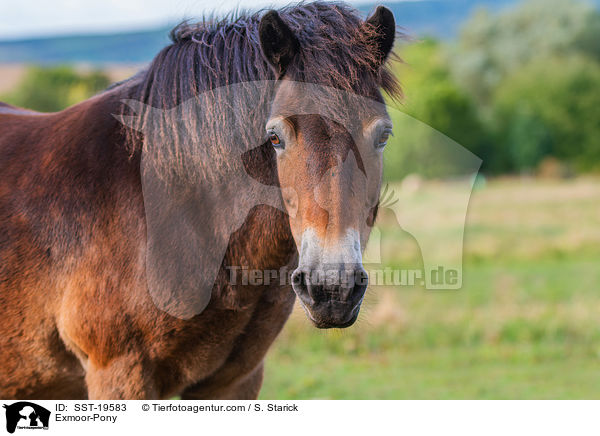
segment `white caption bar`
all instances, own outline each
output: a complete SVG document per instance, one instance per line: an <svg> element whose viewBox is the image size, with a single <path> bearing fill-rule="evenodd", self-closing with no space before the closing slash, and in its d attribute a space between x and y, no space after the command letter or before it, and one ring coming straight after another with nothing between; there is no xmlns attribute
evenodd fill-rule
<svg viewBox="0 0 600 436"><path fill-rule="evenodd" d="M31 435L129 435L133 432L147 432L154 435L238 433L242 435L252 434L269 435L295 434L310 435L377 435L382 434L431 435L529 435L533 434L556 435L575 434L579 435L600 434L600 424L597 418L600 403L591 401L343 401L73 401L35 401L27 402L6 400L1 402L5 407L0 414L0 434Z"/></svg>

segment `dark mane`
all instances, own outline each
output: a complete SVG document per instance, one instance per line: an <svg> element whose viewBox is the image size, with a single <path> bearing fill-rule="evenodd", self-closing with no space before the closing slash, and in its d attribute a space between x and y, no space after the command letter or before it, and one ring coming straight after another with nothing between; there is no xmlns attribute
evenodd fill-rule
<svg viewBox="0 0 600 436"><path fill-rule="evenodd" d="M275 79L274 74L261 53L258 37L258 25L264 10L251 14L240 12L236 15L230 15L220 20L205 19L197 23L184 22L172 29L170 36L173 43L161 51L154 59L143 78L139 97L145 103L158 107L171 107L206 90L245 81ZM331 86L361 94L361 81L369 74L376 74L377 83L390 95L397 96L400 92L400 86L386 67L373 71L378 55L371 42L378 30L363 22L356 10L342 3L316 1L289 6L278 10L280 16L293 31L303 49L294 69L290 73L293 80Z"/></svg>
<svg viewBox="0 0 600 436"><path fill-rule="evenodd" d="M258 30L260 20L265 11L250 14L239 13L220 20L206 19L198 23L183 22L171 31L172 44L164 48L155 58L147 70L136 80L129 97L153 108L168 109L176 107L192 98L218 88L244 82L275 80L275 74L261 52ZM279 15L294 33L300 44L300 53L288 69L286 77L292 80L332 87L372 98L373 83L394 97L400 95L400 86L386 66L378 67L379 54L373 42L379 30L365 22L356 10L342 3L318 2L302 3L278 9ZM145 114L138 113L137 131L147 130L151 123ZM222 112L227 107L219 107L219 98L215 97L217 101L211 105L210 112ZM154 125L155 131L163 130L169 121L164 118L161 126ZM223 144L226 138L217 138L215 142ZM178 138L172 138L173 147L177 147ZM139 143L139 136L134 135L133 141ZM250 123L260 117L255 113Z"/></svg>

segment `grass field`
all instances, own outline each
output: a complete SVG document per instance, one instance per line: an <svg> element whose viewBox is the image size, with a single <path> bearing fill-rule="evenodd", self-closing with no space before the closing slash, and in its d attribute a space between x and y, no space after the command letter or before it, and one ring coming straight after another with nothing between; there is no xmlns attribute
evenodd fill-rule
<svg viewBox="0 0 600 436"><path fill-rule="evenodd" d="M491 181L473 194L467 218L464 254L464 287L457 291L430 291L417 287L377 288L369 289L358 323L343 331L321 331L312 327L298 307L268 357L261 399L333 398L339 399L552 398L600 398L600 179L582 179L565 180L505 179ZM384 260L393 266L419 264L419 250L414 240L396 226L392 215L383 213L380 222L383 229L383 241L393 240L392 248L387 246ZM424 187L423 191L439 189L433 185Z"/></svg>

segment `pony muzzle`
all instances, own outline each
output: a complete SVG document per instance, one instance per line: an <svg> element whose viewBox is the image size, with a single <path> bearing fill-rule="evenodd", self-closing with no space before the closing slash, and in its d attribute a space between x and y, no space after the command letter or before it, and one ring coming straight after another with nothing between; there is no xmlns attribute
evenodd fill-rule
<svg viewBox="0 0 600 436"><path fill-rule="evenodd" d="M292 275L292 286L308 316L315 326L319 328L342 328L350 326L356 321L368 283L368 275L362 265L360 245L357 232L351 231L334 243L326 245L311 231L305 231L301 244L299 265Z"/></svg>

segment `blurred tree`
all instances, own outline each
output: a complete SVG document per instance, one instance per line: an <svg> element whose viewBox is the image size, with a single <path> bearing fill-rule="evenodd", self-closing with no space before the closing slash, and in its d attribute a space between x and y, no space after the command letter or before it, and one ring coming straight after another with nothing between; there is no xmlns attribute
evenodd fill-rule
<svg viewBox="0 0 600 436"><path fill-rule="evenodd" d="M11 93L2 99L11 104L39 111L48 112L58 111L78 102L90 97L110 84L109 78L101 72L96 71L86 74L76 72L73 68L65 66L49 68L31 67L18 87Z"/></svg>
<svg viewBox="0 0 600 436"><path fill-rule="evenodd" d="M405 63L396 65L395 70L403 85L405 96L398 112L392 111L395 136L390 140L385 152L386 172L387 179L397 179L415 171L427 177L451 176L453 172L460 171L462 163L455 160L460 158L456 153L444 154L445 146L448 141L445 135L485 160L488 156L489 150L486 132L479 120L474 106L469 97L454 84L450 74L442 46L434 40L425 40L405 47L401 54Z"/></svg>
<svg viewBox="0 0 600 436"><path fill-rule="evenodd" d="M518 70L533 59L542 57L566 55L577 51L600 59L600 14L593 6L580 0L528 0L517 6L495 16L484 9L480 9L466 22L452 51L450 62L453 74L460 86L471 94L483 108L488 103L494 90L505 77Z"/></svg>
<svg viewBox="0 0 600 436"><path fill-rule="evenodd" d="M578 50L589 55L599 61L600 61L600 11L596 10L588 14L584 29L576 37L574 46Z"/></svg>
<svg viewBox="0 0 600 436"><path fill-rule="evenodd" d="M571 163L579 170L600 170L600 63L580 55L573 54L569 56L537 59L508 78L494 91L493 108L498 147L502 147L504 158L502 163L505 170L520 170L534 168L544 156L550 155Z"/></svg>

